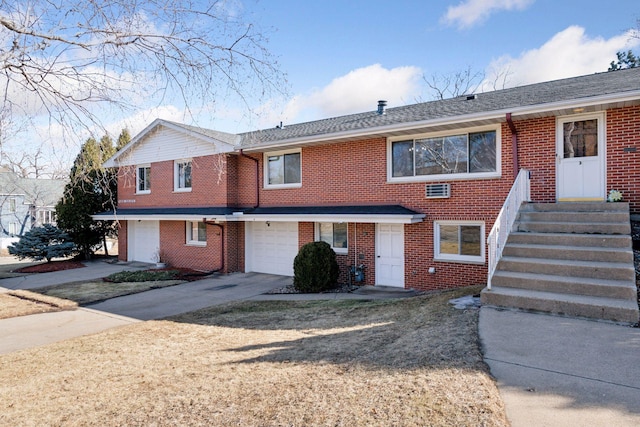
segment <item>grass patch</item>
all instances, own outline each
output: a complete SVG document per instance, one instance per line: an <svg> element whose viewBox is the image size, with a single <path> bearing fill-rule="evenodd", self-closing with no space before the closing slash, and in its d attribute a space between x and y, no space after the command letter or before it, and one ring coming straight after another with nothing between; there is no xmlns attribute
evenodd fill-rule
<svg viewBox="0 0 640 427"><path fill-rule="evenodd" d="M122 282L144 282L155 281L174 280L179 278L180 272L179 270L143 270L141 271L123 271L111 274L105 278L106 281L119 283Z"/></svg>
<svg viewBox="0 0 640 427"><path fill-rule="evenodd" d="M22 290L17 290L0 294L0 319L22 316L40 313L52 312L64 310L73 310L77 308L76 302L41 295L33 292Z"/></svg>
<svg viewBox="0 0 640 427"><path fill-rule="evenodd" d="M477 333L478 310L455 310L447 301L452 298L479 291L475 288L400 300L372 301L250 302L219 306L164 320L141 323L51 345L0 356L0 402L4 402L0 417L1 425L145 425L356 426L508 426L498 390L482 360Z"/></svg>
<svg viewBox="0 0 640 427"><path fill-rule="evenodd" d="M86 305L104 301L113 298L143 292L154 289L166 287L184 283L184 280L157 280L153 281L131 282L122 282L118 283L101 281L87 282L77 282L55 285L32 289L32 291L45 295L66 299L74 301L80 305Z"/></svg>

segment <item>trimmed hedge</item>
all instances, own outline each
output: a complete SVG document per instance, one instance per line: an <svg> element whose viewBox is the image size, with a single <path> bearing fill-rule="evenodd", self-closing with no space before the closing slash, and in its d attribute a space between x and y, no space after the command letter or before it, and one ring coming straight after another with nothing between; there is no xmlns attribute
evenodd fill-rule
<svg viewBox="0 0 640 427"><path fill-rule="evenodd" d="M339 275L339 268L334 251L328 243L320 241L306 244L301 248L294 260L294 278L293 283L296 290L307 293L316 293L336 288Z"/></svg>

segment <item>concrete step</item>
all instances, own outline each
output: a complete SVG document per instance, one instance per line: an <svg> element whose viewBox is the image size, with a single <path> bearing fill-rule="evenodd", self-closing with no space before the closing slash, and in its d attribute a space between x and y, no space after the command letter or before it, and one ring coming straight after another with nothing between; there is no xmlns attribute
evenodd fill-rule
<svg viewBox="0 0 640 427"><path fill-rule="evenodd" d="M533 221L534 222L557 222L580 223L629 223L629 216L628 212L619 211L607 212L585 212L563 211L523 211L518 216L518 221L523 222Z"/></svg>
<svg viewBox="0 0 640 427"><path fill-rule="evenodd" d="M545 274L540 274L506 271L496 271L492 279L492 286L499 287L525 289L548 292L572 294L625 299L634 300L637 296L637 288L634 280L625 281L604 279L599 279L588 277L570 277Z"/></svg>
<svg viewBox="0 0 640 427"><path fill-rule="evenodd" d="M609 248L582 246L578 247L574 246L541 244L527 244L511 243L509 241L503 250L503 256L529 258L554 259L607 262L622 262L633 263L633 253L631 248Z"/></svg>
<svg viewBox="0 0 640 427"><path fill-rule="evenodd" d="M590 234L630 234L631 230L629 222L623 223L611 223L607 222L601 223L563 222L533 221L527 221L525 222L517 222L514 225L514 231L527 232L552 233L567 233Z"/></svg>
<svg viewBox="0 0 640 427"><path fill-rule="evenodd" d="M497 287L492 287L491 291L485 288L481 293L481 300L483 304L501 307L512 307L521 309L539 311L576 317L583 317L607 320L632 324L638 322L638 302L631 300L567 294L520 289Z"/></svg>
<svg viewBox="0 0 640 427"><path fill-rule="evenodd" d="M631 250L632 242L630 235L608 235L553 233L523 232L512 232L508 238L507 245L512 244L530 244L559 245L608 248L622 248Z"/></svg>
<svg viewBox="0 0 640 427"><path fill-rule="evenodd" d="M629 211L629 204L625 202L618 203L598 202L561 202L559 203L523 203L520 210L521 212L530 211L557 211L586 212L614 212L618 211L627 212Z"/></svg>
<svg viewBox="0 0 640 427"><path fill-rule="evenodd" d="M602 279L623 280L635 280L635 272L633 263L621 263L586 261L566 260L531 258L503 256L496 267L497 271L507 271L527 273L556 275L561 276L590 277Z"/></svg>

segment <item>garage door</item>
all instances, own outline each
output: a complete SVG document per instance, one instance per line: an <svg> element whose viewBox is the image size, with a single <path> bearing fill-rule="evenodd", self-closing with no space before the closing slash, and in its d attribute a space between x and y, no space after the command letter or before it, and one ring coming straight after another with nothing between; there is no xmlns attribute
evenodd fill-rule
<svg viewBox="0 0 640 427"><path fill-rule="evenodd" d="M298 252L298 223L294 222L246 222L247 264L247 271L293 276L293 261Z"/></svg>
<svg viewBox="0 0 640 427"><path fill-rule="evenodd" d="M128 234L128 261L155 262L155 255L160 245L159 238L159 221L129 221L127 230Z"/></svg>

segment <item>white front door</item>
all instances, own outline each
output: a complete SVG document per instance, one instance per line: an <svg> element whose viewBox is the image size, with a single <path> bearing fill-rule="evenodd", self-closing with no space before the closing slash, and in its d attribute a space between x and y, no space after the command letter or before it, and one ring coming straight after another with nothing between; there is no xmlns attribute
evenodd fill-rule
<svg viewBox="0 0 640 427"><path fill-rule="evenodd" d="M376 284L387 286L404 287L404 224L376 224Z"/></svg>
<svg viewBox="0 0 640 427"><path fill-rule="evenodd" d="M604 155L605 151L604 118L602 114L558 119L557 126L557 200L562 201L597 200L602 201L605 197L605 166Z"/></svg>
<svg viewBox="0 0 640 427"><path fill-rule="evenodd" d="M246 222L246 271L282 275L293 276L293 261L298 252L298 222L275 222L255 221L257 222Z"/></svg>
<svg viewBox="0 0 640 427"><path fill-rule="evenodd" d="M130 220L127 227L128 255L128 261L137 261L151 263L156 261L155 256L159 251L160 242L159 237L159 221L149 221L145 220L141 221Z"/></svg>

